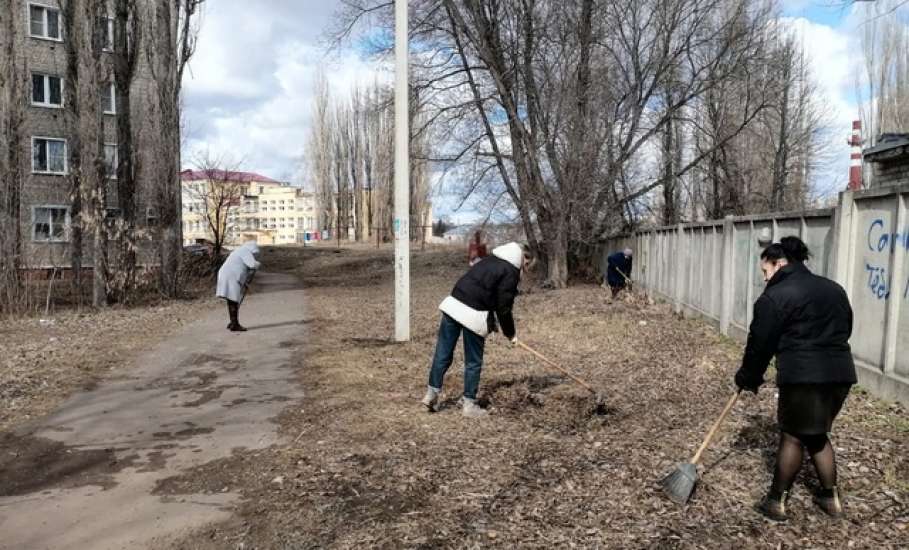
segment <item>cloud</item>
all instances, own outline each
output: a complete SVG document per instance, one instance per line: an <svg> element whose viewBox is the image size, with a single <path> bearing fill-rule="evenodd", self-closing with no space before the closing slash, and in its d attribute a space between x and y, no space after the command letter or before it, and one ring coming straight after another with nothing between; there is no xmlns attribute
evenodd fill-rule
<svg viewBox="0 0 909 550"><path fill-rule="evenodd" d="M860 54L857 38L845 22L835 27L801 17L782 19L793 30L800 41L805 54L808 66L819 87L819 103L825 107L828 113L830 125L826 132L829 142L830 158L815 174L815 191L822 195L828 195L844 189L848 180L848 174L850 147L845 143L851 132L852 121L858 118L858 107L854 101L855 80Z"/></svg>
<svg viewBox="0 0 909 550"><path fill-rule="evenodd" d="M244 161L244 169L279 179L301 183L300 162L309 125L315 81L322 70L333 90L347 90L357 83L367 83L379 78L375 64L362 58L354 51L347 51L328 57L322 44L323 32L330 27L337 2L320 0L269 0L263 9L251 10L247 0L212 0L204 16L197 51L186 73L184 82L186 129L184 164L189 164L196 153L206 149Z"/></svg>

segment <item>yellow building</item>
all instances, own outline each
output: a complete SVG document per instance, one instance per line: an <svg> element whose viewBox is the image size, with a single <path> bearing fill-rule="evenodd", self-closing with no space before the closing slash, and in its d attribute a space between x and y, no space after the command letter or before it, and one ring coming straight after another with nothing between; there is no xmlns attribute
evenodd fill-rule
<svg viewBox="0 0 909 550"><path fill-rule="evenodd" d="M315 196L285 182L280 182L259 174L246 172L200 171L186 170L181 174L183 185L183 222L184 244L213 240L209 221L220 217L226 227L225 245L232 246L251 240L264 245L286 245L303 243L308 235L311 240L319 229ZM229 198L212 191L214 185L240 186L239 190L227 194ZM212 205L215 195L222 199L224 216L216 216Z"/></svg>

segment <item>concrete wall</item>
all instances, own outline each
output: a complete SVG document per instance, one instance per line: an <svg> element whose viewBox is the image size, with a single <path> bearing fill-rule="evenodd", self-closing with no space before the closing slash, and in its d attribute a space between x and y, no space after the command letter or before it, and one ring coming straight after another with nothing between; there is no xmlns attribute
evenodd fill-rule
<svg viewBox="0 0 909 550"><path fill-rule="evenodd" d="M633 279L656 297L672 303L677 312L700 316L713 323L724 334L744 341L751 321L753 304L763 291L764 283L759 264L759 253L765 245L789 235L799 236L814 254L808 264L815 273L835 279L847 290L855 313L855 326L851 341L861 384L877 395L909 403L909 215L909 185L854 193L844 192L836 209L727 218L723 220L659 228L609 240L603 245L600 256L603 269L608 253L628 247L635 251Z"/></svg>

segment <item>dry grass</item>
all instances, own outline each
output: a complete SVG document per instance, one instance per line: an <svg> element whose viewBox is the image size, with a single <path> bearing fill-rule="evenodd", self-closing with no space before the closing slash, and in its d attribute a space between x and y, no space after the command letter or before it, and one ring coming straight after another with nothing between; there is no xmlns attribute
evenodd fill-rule
<svg viewBox="0 0 909 550"><path fill-rule="evenodd" d="M519 336L605 392L609 413L596 416L589 393L495 336L488 340L481 392L493 413L481 421L462 419L456 404L462 382L459 355L446 381L444 408L429 415L417 403L424 390L438 322L437 305L464 269L461 250L413 254L413 340L405 345L388 342L393 327L391 252L357 248L335 253L328 249L266 251L266 265L298 270L306 285L310 320L298 371L309 398L287 410L279 420L289 443L266 451L242 452L167 482L187 492L239 488L245 496L234 521L211 527L175 544L175 548L401 548L516 548L589 547L612 548L899 548L909 539L909 438L901 428L908 417L903 407L883 404L858 391L850 397L835 432L843 487L847 495L848 520L830 521L811 506L806 475L795 488L793 520L786 526L769 525L751 509L769 483L775 443L774 388L766 385L757 397L743 397L705 458L699 489L687 509L672 504L660 493L658 479L689 457L733 388L731 380L742 350L700 322L676 318L667 308L638 299L608 303L602 289L590 286L521 295L516 308Z"/></svg>

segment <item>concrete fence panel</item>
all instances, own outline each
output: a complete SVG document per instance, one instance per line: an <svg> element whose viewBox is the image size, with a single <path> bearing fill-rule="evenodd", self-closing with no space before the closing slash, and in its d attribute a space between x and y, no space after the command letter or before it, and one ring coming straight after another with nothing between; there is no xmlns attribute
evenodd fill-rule
<svg viewBox="0 0 909 550"><path fill-rule="evenodd" d="M853 352L860 369L860 382L876 393L885 397L906 399L909 389L909 279L907 253L909 249L909 219L907 215L909 189L905 186L900 189L879 189L844 197L840 206L844 221L839 233L848 246L838 246L838 253L843 254L843 268L837 270L838 279L848 291L855 313L855 324L852 341Z"/></svg>
<svg viewBox="0 0 909 550"><path fill-rule="evenodd" d="M601 248L601 267L605 270L607 254L628 247L635 251L634 279L655 297L671 303L676 311L699 316L714 323L723 334L742 340L746 338L752 315L752 306L765 287L758 257L765 246L788 235L799 236L813 253L808 265L814 273L836 279L848 292L855 314L855 326L851 342L859 371L860 383L875 394L909 403L909 213L909 185L898 188L882 188L857 193L843 192L838 208L832 209L768 214L658 228L606 241Z"/></svg>

